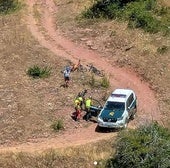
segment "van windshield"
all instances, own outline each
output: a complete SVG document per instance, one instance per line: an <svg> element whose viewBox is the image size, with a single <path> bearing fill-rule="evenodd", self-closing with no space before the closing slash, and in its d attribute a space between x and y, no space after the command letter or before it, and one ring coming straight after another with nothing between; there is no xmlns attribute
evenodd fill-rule
<svg viewBox="0 0 170 168"><path fill-rule="evenodd" d="M123 102L114 102L108 101L105 106L105 109L108 110L124 110L125 108L125 103Z"/></svg>

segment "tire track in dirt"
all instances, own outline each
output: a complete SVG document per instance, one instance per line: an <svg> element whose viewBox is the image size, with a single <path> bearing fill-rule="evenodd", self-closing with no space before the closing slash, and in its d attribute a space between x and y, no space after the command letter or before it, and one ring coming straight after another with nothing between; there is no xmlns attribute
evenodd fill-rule
<svg viewBox="0 0 170 168"><path fill-rule="evenodd" d="M79 58L85 63L89 63L88 60L89 60L96 66L100 68L105 70L105 72L111 76L110 79L111 86L114 88L132 88L137 93L139 105L137 118L129 125L131 128L148 120L156 120L161 123L161 115L159 111L158 104L153 91L149 87L147 83L141 81L139 77L135 73L123 68L119 68L111 65L108 60L96 52L83 48L76 44L61 36L58 30L55 29L54 19L54 15L57 10L56 6L52 0L42 0L41 3L43 11L42 14L41 25L45 31L45 35L40 30L38 26L34 17L33 8L38 1L34 0L27 0L28 10L28 14L26 17L28 28L32 34L39 42L43 46L47 48L58 56L69 59L75 63ZM70 133L66 131L62 134L55 138L47 139L39 139L38 143L23 143L23 144L6 147L5 146L0 148L0 152L17 152L22 151L29 152L42 151L51 148L61 148L71 146L80 145L97 141L103 139L116 136L116 133L99 133L95 131L96 124L92 124L86 128L77 128L74 133L70 134Z"/></svg>

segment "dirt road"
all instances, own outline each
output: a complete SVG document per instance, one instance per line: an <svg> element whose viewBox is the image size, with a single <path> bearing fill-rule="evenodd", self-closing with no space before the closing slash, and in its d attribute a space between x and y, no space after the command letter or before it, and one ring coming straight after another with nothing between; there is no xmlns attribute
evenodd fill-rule
<svg viewBox="0 0 170 168"><path fill-rule="evenodd" d="M161 115L159 111L158 103L155 97L154 93L150 88L148 84L144 82L133 72L127 69L121 68L111 65L109 61L104 57L98 53L74 43L64 37L60 34L59 30L56 30L54 22L54 15L57 11L57 8L52 0L44 0L40 1L32 0L27 0L28 10L26 20L28 28L32 34L39 42L43 46L47 48L58 56L69 59L74 62L80 58L84 63L88 63L88 59L95 64L94 65L102 69L104 69L107 74L110 75L110 83L113 88L129 88L133 89L136 93L138 97L138 103L139 105L137 118L129 124L129 127L134 127L147 121L148 120L155 120L161 123ZM38 143L25 143L20 145L16 145L8 147L1 147L0 152L7 151L14 151L12 152L21 151L32 152L37 151L41 151L50 148L59 148L76 145L84 144L97 141L106 138L113 136L116 136L116 133L101 133L95 132L96 125L95 123L87 128L77 128L74 133L71 134L66 130L64 134L59 135L57 138L51 139L41 139ZM41 13L42 15L40 24L38 24L33 12L34 6L37 2L40 5L42 10Z"/></svg>

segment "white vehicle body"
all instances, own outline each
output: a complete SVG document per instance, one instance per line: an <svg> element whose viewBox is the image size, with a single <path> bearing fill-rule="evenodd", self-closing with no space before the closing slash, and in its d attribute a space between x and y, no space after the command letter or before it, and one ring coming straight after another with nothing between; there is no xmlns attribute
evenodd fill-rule
<svg viewBox="0 0 170 168"><path fill-rule="evenodd" d="M98 120L97 118L99 128L100 127L113 128L126 128L129 120L131 118L133 119L137 110L137 98L133 90L129 89L117 89L111 93L98 116Z"/></svg>

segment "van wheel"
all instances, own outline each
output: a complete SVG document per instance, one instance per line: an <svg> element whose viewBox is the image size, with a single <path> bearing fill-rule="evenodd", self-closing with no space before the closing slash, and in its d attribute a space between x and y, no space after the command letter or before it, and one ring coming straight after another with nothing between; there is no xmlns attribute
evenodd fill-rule
<svg viewBox="0 0 170 168"><path fill-rule="evenodd" d="M97 132L103 132L104 128L99 126L98 124L95 130Z"/></svg>
<svg viewBox="0 0 170 168"><path fill-rule="evenodd" d="M131 115L131 120L134 120L135 116L136 116L135 113Z"/></svg>

